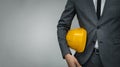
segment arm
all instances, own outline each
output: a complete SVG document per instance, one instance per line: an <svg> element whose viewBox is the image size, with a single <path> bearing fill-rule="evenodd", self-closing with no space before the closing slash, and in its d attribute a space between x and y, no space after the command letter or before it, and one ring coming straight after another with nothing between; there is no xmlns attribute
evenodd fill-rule
<svg viewBox="0 0 120 67"><path fill-rule="evenodd" d="M68 0L65 7L65 10L64 10L60 19L57 26L57 31L58 39L60 47L62 54L62 55L64 59L66 54L71 54L69 47L67 45L66 38L66 34L68 30L69 30L73 19L75 15L75 10L73 2L70 0Z"/></svg>
<svg viewBox="0 0 120 67"><path fill-rule="evenodd" d="M72 21L75 15L76 14L74 5L72 1L70 0L68 0L66 6L65 5L65 10L64 10L60 19L57 26L57 31L58 39L59 43L63 58L65 58L66 61L69 67L81 67L81 65L80 65L75 57L71 55L70 49L69 48L67 44L66 37L66 35L71 26Z"/></svg>

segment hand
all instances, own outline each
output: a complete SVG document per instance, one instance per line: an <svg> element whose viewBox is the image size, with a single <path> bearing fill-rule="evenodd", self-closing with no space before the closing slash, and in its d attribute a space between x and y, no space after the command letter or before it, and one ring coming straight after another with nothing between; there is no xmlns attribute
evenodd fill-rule
<svg viewBox="0 0 120 67"><path fill-rule="evenodd" d="M76 58L73 56L69 54L65 55L65 58L68 65L68 67L82 67L78 62Z"/></svg>

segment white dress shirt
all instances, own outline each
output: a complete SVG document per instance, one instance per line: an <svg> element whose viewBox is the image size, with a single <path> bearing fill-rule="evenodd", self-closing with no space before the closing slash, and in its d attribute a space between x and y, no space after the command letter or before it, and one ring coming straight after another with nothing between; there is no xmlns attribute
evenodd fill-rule
<svg viewBox="0 0 120 67"><path fill-rule="evenodd" d="M101 14L99 15L102 15L105 3L106 0L101 0ZM97 12L97 0L93 0L93 1L95 8L95 12ZM98 45L98 40L96 40L95 47L97 50L99 46Z"/></svg>
<svg viewBox="0 0 120 67"><path fill-rule="evenodd" d="M105 3L106 0L101 0L101 15L102 15ZM97 0L93 0L93 2L95 7L95 11L97 11Z"/></svg>

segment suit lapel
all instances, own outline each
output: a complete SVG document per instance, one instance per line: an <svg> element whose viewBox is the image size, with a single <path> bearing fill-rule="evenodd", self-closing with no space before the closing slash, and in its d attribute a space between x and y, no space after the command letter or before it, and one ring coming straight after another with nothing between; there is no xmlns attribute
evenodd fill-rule
<svg viewBox="0 0 120 67"><path fill-rule="evenodd" d="M103 24L105 22L103 21L105 14L106 16L107 9L109 6L109 1L111 0L106 0L103 11L102 15L98 21L97 15L95 11L95 7L93 1L94 0L88 0L89 2L89 6L93 15L94 19L95 17L96 22L92 22L96 24L97 23L99 25Z"/></svg>
<svg viewBox="0 0 120 67"><path fill-rule="evenodd" d="M89 7L90 12L88 13L91 13L91 16L90 16L92 20L92 22L96 27L98 20L95 10L95 7L93 1L94 0L85 0L88 5L87 4L87 9Z"/></svg>
<svg viewBox="0 0 120 67"><path fill-rule="evenodd" d="M88 2L89 4L89 6L94 17L97 22L98 20L95 10L95 7L93 1L94 0L86 0L90 2Z"/></svg>
<svg viewBox="0 0 120 67"><path fill-rule="evenodd" d="M105 4L102 15L99 21L99 24L102 24L103 23L102 19L103 20L105 15L107 14L108 10L107 9L109 6L109 1L111 0L106 0Z"/></svg>

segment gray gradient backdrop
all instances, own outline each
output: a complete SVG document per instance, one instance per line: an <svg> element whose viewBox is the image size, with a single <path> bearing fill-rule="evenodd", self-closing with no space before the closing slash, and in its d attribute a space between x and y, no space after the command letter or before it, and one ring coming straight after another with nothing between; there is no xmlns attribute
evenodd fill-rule
<svg viewBox="0 0 120 67"><path fill-rule="evenodd" d="M63 61L60 50L58 43L56 29L57 31L56 26L63 10L67 0L0 0L0 67L68 67L64 59ZM72 28L77 27L78 27L77 21L76 17L73 21ZM73 53L75 52L73 51L72 51Z"/></svg>

